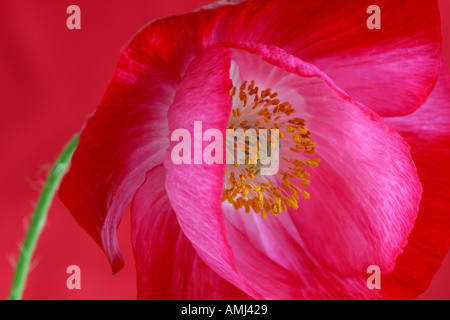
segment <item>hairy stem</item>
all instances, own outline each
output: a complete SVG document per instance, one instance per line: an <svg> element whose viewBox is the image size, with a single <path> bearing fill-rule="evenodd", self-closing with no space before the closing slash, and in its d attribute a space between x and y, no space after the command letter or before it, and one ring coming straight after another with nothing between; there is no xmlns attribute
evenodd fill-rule
<svg viewBox="0 0 450 320"><path fill-rule="evenodd" d="M21 300L28 273L30 262L40 235L45 224L49 208L63 176L71 160L74 151L79 139L79 135L76 135L66 146L54 164L49 175L42 191L35 209L24 241L20 253L11 287L9 298L11 300Z"/></svg>

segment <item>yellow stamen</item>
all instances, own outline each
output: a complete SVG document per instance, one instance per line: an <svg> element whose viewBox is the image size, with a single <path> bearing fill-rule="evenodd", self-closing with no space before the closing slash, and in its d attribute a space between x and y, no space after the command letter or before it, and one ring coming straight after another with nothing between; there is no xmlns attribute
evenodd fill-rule
<svg viewBox="0 0 450 320"><path fill-rule="evenodd" d="M315 154L315 144L311 139L312 132L306 129L306 120L292 116L296 111L291 103L287 102L282 103L278 93L269 88L261 91L253 79L250 83L246 81L239 86L232 89L230 93L233 100L233 108L228 128L248 130L253 122L253 129L278 129L280 141L270 140L270 146L274 146L283 139L282 145L286 147L279 149L291 156L281 158L280 170L276 176L260 176L259 151L260 141L257 142L257 155L249 155L245 159L244 164L235 163L227 167L227 179L225 179L222 200L230 202L236 210L243 209L247 214L251 211L257 214L261 213L262 218L266 219L268 214L275 216L284 212L291 208L295 210L299 208L300 198L309 199L312 195L303 189L310 185L310 173L304 169L316 168L319 164L320 158L313 159L309 156ZM246 142L238 141L233 147L239 146L248 152L250 147ZM250 113L253 120L245 117Z"/></svg>

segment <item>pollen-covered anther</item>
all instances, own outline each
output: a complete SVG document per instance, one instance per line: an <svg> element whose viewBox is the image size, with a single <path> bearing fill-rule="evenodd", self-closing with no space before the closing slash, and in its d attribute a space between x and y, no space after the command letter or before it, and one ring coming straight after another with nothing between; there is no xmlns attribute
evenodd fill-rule
<svg viewBox="0 0 450 320"><path fill-rule="evenodd" d="M253 80L244 82L239 86L234 86L230 92L233 103L232 113L228 125L228 129L242 129L245 133L248 129L265 130L277 129L279 133L279 141L270 140L269 146L273 146L279 142L280 158L280 169L276 175L272 176L261 175L261 170L264 166L260 161L259 147L261 141L257 141L257 155L250 154L250 142L246 140L237 142L232 146L244 148L246 156L245 162L235 158L235 163L227 166L224 183L222 201L231 203L235 210L244 209L246 213L252 211L266 219L268 214L275 216L291 208L295 210L299 208L300 197L307 200L312 196L305 190L311 182L307 168L312 169L318 167L320 162L319 158L310 158L316 151L315 144L311 139L312 132L306 128L306 120L292 116L297 112L290 102L282 102L278 92L273 92L271 88L261 90Z"/></svg>

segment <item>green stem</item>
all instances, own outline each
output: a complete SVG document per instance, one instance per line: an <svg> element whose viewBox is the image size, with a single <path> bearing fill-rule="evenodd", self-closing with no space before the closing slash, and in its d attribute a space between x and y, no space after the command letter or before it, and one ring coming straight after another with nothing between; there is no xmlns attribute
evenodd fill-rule
<svg viewBox="0 0 450 320"><path fill-rule="evenodd" d="M59 186L61 180L71 160L73 153L78 142L79 135L76 135L66 146L54 164L41 193L23 244L20 253L11 287L9 298L11 300L21 300L26 281L30 262L38 240L46 221L48 211L54 197L55 193Z"/></svg>

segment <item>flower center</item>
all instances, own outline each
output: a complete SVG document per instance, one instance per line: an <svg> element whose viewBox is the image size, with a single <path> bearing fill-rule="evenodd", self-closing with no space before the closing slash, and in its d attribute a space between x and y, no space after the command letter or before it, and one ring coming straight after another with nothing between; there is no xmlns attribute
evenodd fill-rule
<svg viewBox="0 0 450 320"><path fill-rule="evenodd" d="M315 154L315 144L310 137L312 132L306 129L306 120L292 116L297 112L290 102L281 102L278 98L278 93L274 92L269 88L261 91L252 80L249 85L246 80L239 88L235 87L230 92L233 108L228 124L228 129L256 130L267 129L279 129L280 161L280 170L274 175L270 176L261 174L262 165L259 161L260 153L256 156L258 161L250 161L250 156L249 150L252 144L244 139L240 143L244 145L247 157L245 162L235 160L234 164L228 164L225 175L222 202L227 201L232 204L235 210L245 208L245 212L249 213L251 208L256 214L260 213L264 220L269 213L275 216L290 208L299 209L300 194L306 199L310 199L310 194L304 190L310 183L307 168L316 168L321 160L317 158L311 159L311 155ZM273 145L276 141L268 141ZM261 142L257 140L258 147Z"/></svg>

